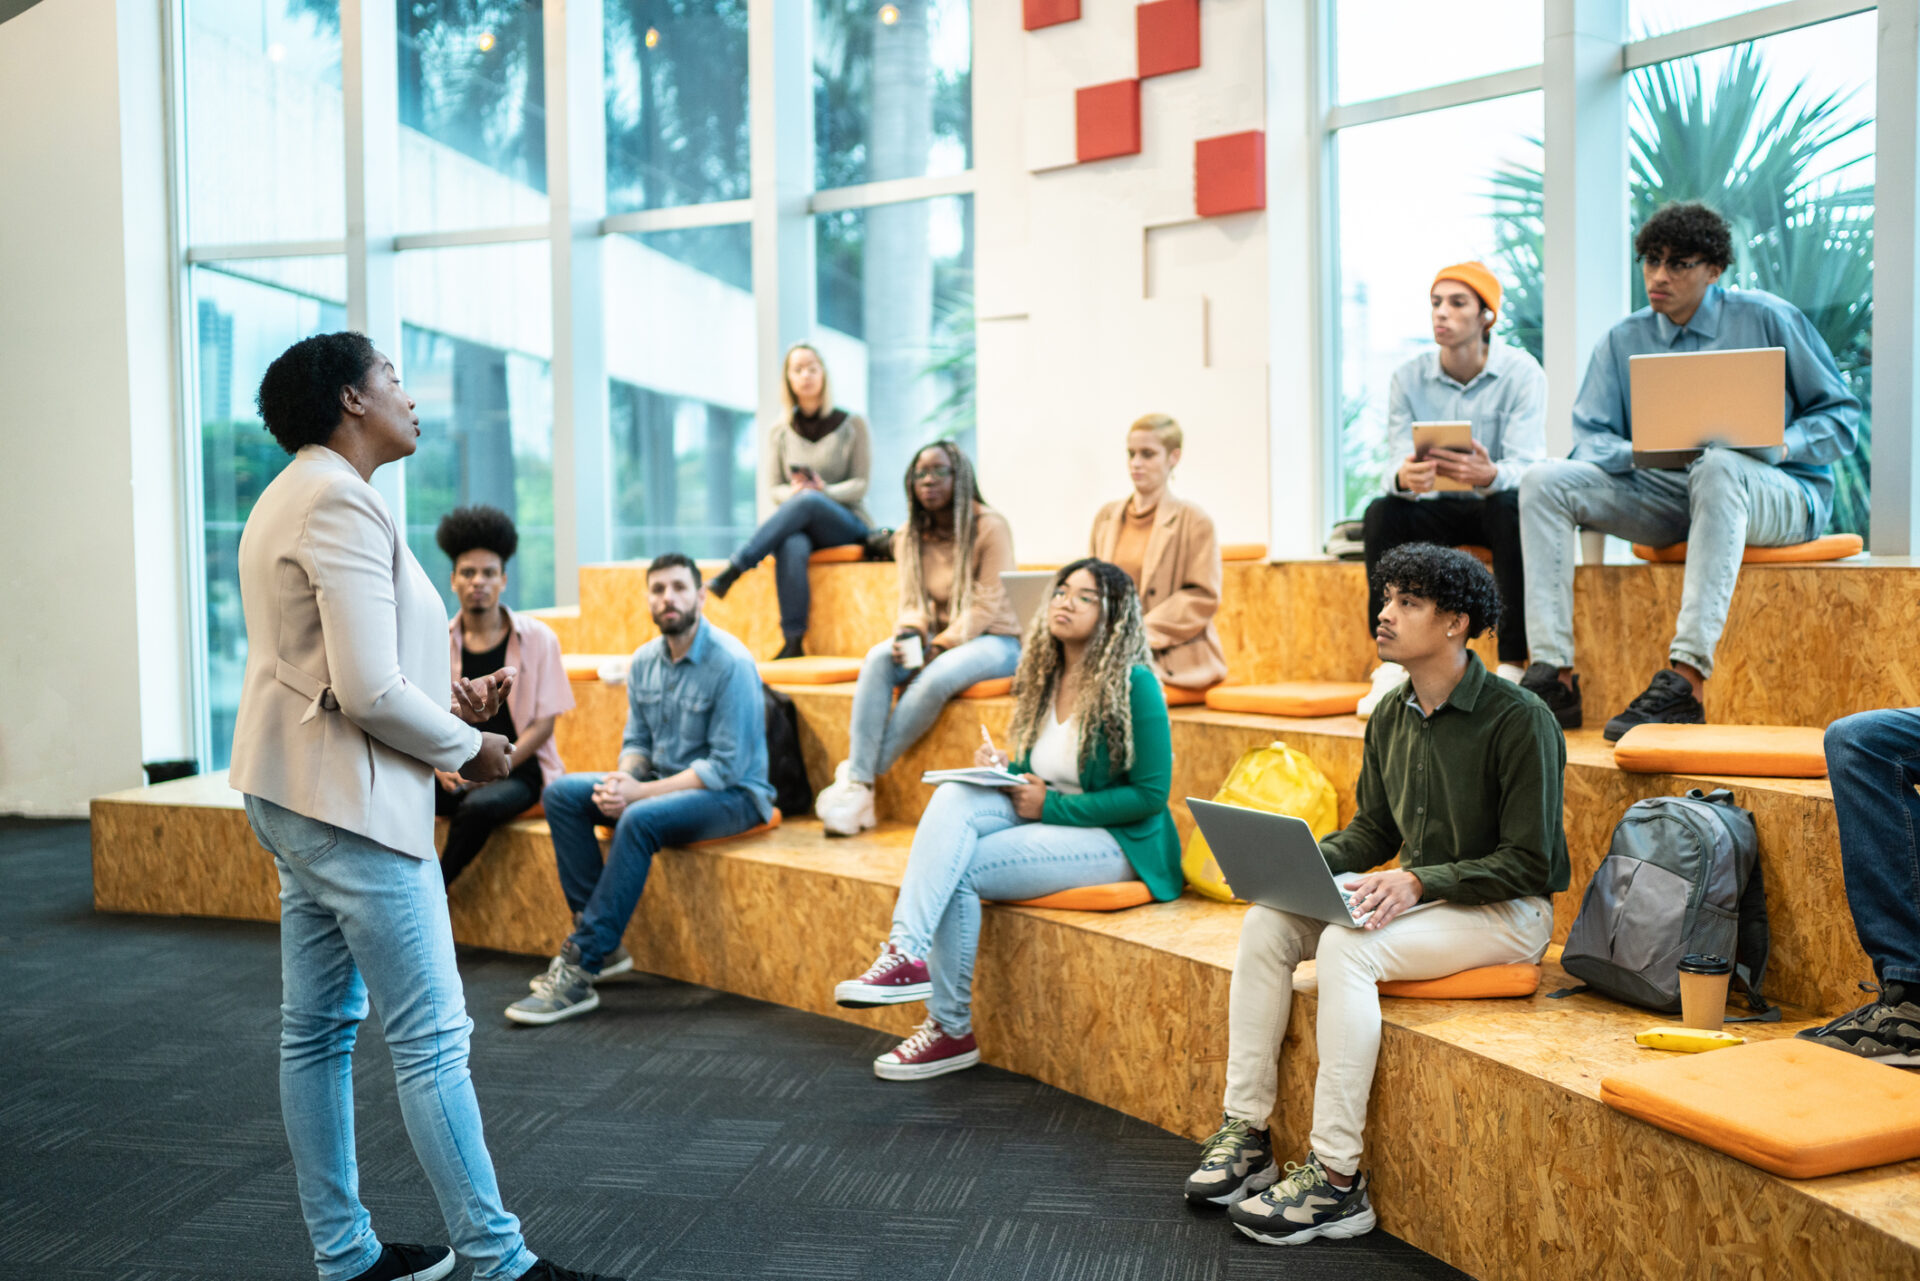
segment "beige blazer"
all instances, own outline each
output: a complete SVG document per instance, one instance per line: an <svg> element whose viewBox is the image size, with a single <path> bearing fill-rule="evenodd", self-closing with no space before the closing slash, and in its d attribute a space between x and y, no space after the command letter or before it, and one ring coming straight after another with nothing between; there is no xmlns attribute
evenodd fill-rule
<svg viewBox="0 0 1920 1281"><path fill-rule="evenodd" d="M1186 688L1206 688L1225 680L1228 669L1214 619L1219 604L1223 574L1218 542L1212 521L1200 507L1165 493L1159 503L1158 518L1149 536L1140 584L1147 638L1157 673L1168 684ZM1105 504L1097 514L1090 537L1091 555L1110 561L1120 536L1121 518L1130 497Z"/></svg>
<svg viewBox="0 0 1920 1281"><path fill-rule="evenodd" d="M344 458L323 446L309 445L267 486L248 518L239 543L239 581L249 646L232 747L230 786L308 817L347 829L414 858L433 859L434 769L455 770L478 753L481 733L452 714L447 623L442 600L408 548L381 496Z"/></svg>

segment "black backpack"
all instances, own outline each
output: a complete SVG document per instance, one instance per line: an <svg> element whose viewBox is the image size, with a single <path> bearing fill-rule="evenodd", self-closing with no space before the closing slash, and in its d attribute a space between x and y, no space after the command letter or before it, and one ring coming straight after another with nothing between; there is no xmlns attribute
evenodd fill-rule
<svg viewBox="0 0 1920 1281"><path fill-rule="evenodd" d="M1682 797L1647 798L1630 806L1616 828L1609 849L1590 882L1561 957L1562 968L1594 990L1629 1003L1670 1014L1681 1011L1677 968L1684 955L1702 953L1732 958L1753 1014L1733 1021L1778 1020L1761 994L1769 948L1769 932L1754 818L1724 788L1706 794L1695 788ZM1575 988L1552 994L1558 996L1587 989Z"/></svg>
<svg viewBox="0 0 1920 1281"><path fill-rule="evenodd" d="M805 816L812 811L812 793L801 748L797 710L790 696L762 683L769 780L775 791L774 801L785 818Z"/></svg>

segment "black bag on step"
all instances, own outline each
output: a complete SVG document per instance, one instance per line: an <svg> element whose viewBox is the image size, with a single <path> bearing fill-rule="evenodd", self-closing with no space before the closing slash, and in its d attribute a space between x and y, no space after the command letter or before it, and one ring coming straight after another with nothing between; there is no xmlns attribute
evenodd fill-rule
<svg viewBox="0 0 1920 1281"><path fill-rule="evenodd" d="M797 710L791 698L763 682L766 741L770 782L775 792L774 802L785 819L804 816L812 811L812 793L801 748Z"/></svg>

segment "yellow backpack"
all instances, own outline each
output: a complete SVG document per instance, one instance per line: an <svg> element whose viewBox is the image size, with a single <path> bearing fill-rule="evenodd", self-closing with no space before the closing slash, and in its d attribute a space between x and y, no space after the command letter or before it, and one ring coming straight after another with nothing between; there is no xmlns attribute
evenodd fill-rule
<svg viewBox="0 0 1920 1281"><path fill-rule="evenodd" d="M1337 799L1332 785L1309 757L1277 740L1266 746L1243 753L1212 800L1297 817L1307 822L1317 840L1337 827ZM1222 901L1235 901L1202 832L1196 827L1189 838L1181 860L1185 881L1200 894Z"/></svg>

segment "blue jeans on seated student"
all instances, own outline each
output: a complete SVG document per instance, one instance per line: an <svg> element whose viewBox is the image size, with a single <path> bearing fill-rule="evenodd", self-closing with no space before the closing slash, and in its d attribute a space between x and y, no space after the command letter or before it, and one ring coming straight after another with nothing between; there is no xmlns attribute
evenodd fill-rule
<svg viewBox="0 0 1920 1281"><path fill-rule="evenodd" d="M806 633L810 611L809 558L814 550L864 542L869 532L867 525L847 507L818 490L796 493L768 517L729 562L743 574L772 554L776 562L776 587L783 635L791 640Z"/></svg>
<svg viewBox="0 0 1920 1281"><path fill-rule="evenodd" d="M595 826L609 821L592 800L592 791L602 774L569 773L549 785L542 796L563 892L579 922L570 939L578 949L582 968L597 975L605 957L616 950L642 894L654 854L664 846L726 837L748 830L762 821L754 796L744 788L680 790L630 804L613 823L612 847L603 861Z"/></svg>
<svg viewBox="0 0 1920 1281"><path fill-rule="evenodd" d="M1669 656L1711 676L1714 651L1722 634L1746 546L1786 546L1816 538L1808 492L1790 473L1735 450L1708 449L1684 471L1636 469L1622 474L1607 473L1595 464L1564 459L1535 463L1523 476L1520 490L1521 536L1526 585L1526 627L1533 662L1568 668L1574 665L1573 610L1574 531L1578 525L1657 547L1688 542L1681 606Z"/></svg>
<svg viewBox="0 0 1920 1281"><path fill-rule="evenodd" d="M1020 642L1012 636L984 635L937 655L916 674L894 662L891 639L879 643L866 654L856 687L850 727L849 775L853 782L869 785L892 766L900 756L932 727L945 705L974 683L1013 675L1020 657ZM891 696L894 688L906 685L896 704Z"/></svg>
<svg viewBox="0 0 1920 1281"><path fill-rule="evenodd" d="M410 1141L434 1191L455 1250L473 1263L479 1281L518 1277L537 1261L523 1242L518 1221L502 1204L467 1063L472 1022L466 1014L440 871L434 862L406 856L374 841L249 795L244 806L255 835L274 858L280 884L283 989L280 1084L281 1104L302 1207L322 1281L350 1278L372 1267L383 1249L359 1194L351 1054L372 997L393 1062L399 1104Z"/></svg>
<svg viewBox="0 0 1920 1281"><path fill-rule="evenodd" d="M1920 827L1920 798L1914 787L1920 780L1920 708L1868 711L1833 722L1825 732L1825 750L1838 828L1845 889L1859 940L1880 981L1920 985L1920 845L1916 845L1916 829Z"/></svg>
<svg viewBox="0 0 1920 1281"><path fill-rule="evenodd" d="M890 939L901 952L927 959L931 988L927 1009L945 1031L956 1037L971 1032L971 980L981 924L981 899L1023 900L1074 888L1136 879L1136 875L1113 835L1105 828L1049 824L1019 819L1006 791L948 782L937 789L918 826L895 909Z"/></svg>

